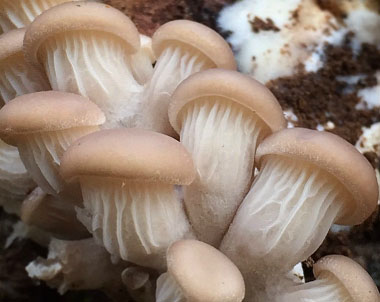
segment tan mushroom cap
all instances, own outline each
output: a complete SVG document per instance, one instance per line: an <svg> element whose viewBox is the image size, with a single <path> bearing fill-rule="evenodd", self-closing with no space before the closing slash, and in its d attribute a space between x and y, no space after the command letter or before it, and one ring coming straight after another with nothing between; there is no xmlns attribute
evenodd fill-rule
<svg viewBox="0 0 380 302"><path fill-rule="evenodd" d="M25 28L21 28L23 29L15 29L1 35L0 36L0 62L14 55L22 52L23 46L23 41L25 33Z"/></svg>
<svg viewBox="0 0 380 302"><path fill-rule="evenodd" d="M181 83L173 93L169 107L169 117L172 127L179 133L182 126L179 118L181 110L190 102L203 97L207 97L218 96L239 104L256 113L273 133L286 127L286 121L284 117L282 109L274 95L262 84L250 77L235 71L222 69L210 69L192 75Z"/></svg>
<svg viewBox="0 0 380 302"><path fill-rule="evenodd" d="M62 130L82 126L94 126L99 125L105 122L105 117L102 111L93 103L85 97L74 94L55 91L44 91L23 95L15 98L5 105L0 111L0 136L4 139L10 138L15 135L39 132Z"/></svg>
<svg viewBox="0 0 380 302"><path fill-rule="evenodd" d="M152 37L152 44L153 50L157 58L159 57L162 52L172 44L181 43L196 49L209 59L209 60L215 64L215 67L236 70L236 63L231 49L228 44L220 35L210 28L199 23L187 20L174 20L176 21L171 21L159 27Z"/></svg>
<svg viewBox="0 0 380 302"><path fill-rule="evenodd" d="M38 51L41 44L49 38L60 33L76 31L96 31L110 34L122 39L125 43L127 53L134 53L140 48L140 37L137 29L132 21L120 11L105 4L94 2L84 2L68 2L54 7L46 11L36 18L28 28L25 35L24 46L25 55L28 61L34 65L38 65Z"/></svg>
<svg viewBox="0 0 380 302"><path fill-rule="evenodd" d="M265 139L258 147L255 160L258 164L259 170L264 158L268 155L279 155L309 162L326 171L337 179L347 190L352 195L351 204L347 206L354 211L345 211L344 215L336 222L342 224L353 225L362 223L376 208L378 197L378 186L374 170L367 160L356 148L346 141L338 136L331 133L312 130L301 128L293 128L283 130L275 133Z"/></svg>
<svg viewBox="0 0 380 302"><path fill-rule="evenodd" d="M223 254L218 250L211 246L203 242L195 240L180 240L171 245L167 252L167 257L168 271L181 288L183 294L188 301L199 302L237 302L243 300L245 293L245 287L243 278L237 267Z"/></svg>
<svg viewBox="0 0 380 302"><path fill-rule="evenodd" d="M379 292L374 282L370 276L358 263L347 257L339 255L329 255L319 260L313 267L314 274L317 279L322 272L327 272L333 275L345 288L350 295L353 302L376 302L380 301L380 297Z"/></svg>
<svg viewBox="0 0 380 302"><path fill-rule="evenodd" d="M148 182L159 182L171 184L190 184L195 177L195 169L191 157L182 144L170 137L162 134L135 128L127 129L118 129L104 130L90 134L78 140L67 149L61 161L61 174L68 182L80 176L92 176L111 177Z"/></svg>

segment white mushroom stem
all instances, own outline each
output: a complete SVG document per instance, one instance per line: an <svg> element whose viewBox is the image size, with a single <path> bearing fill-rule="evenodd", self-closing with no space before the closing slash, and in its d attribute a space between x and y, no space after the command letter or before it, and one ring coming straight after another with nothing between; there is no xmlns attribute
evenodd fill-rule
<svg viewBox="0 0 380 302"><path fill-rule="evenodd" d="M2 206L6 212L11 213L20 214L21 202L26 196L36 185L31 179L20 159L18 150L14 147L6 144L0 139L0 206Z"/></svg>
<svg viewBox="0 0 380 302"><path fill-rule="evenodd" d="M252 181L256 145L265 127L258 117L252 112L237 104L214 97L195 101L186 110L184 114L181 136L181 142L192 155L197 171L197 178L191 185L185 188L185 203L190 222L198 239L215 246L219 245L232 220Z"/></svg>
<svg viewBox="0 0 380 302"><path fill-rule="evenodd" d="M181 82L192 74L202 70L214 67L206 57L199 53L193 53L184 47L178 46L172 46L163 51L163 52L157 60L151 80L148 82L142 97L143 102L142 115L141 120L137 122L139 127L170 135L175 137L175 133L170 125L167 112L170 98L175 89Z"/></svg>
<svg viewBox="0 0 380 302"><path fill-rule="evenodd" d="M139 108L139 104L137 96L142 90L142 86L134 79L131 63L132 57L126 51L123 41L116 38L109 37L107 34L98 32L72 32L67 34L57 35L46 40L41 50L44 59L43 64L53 90L76 93L87 97L96 104L106 114L107 122L103 127L130 126L135 118ZM136 57L142 61L141 54Z"/></svg>
<svg viewBox="0 0 380 302"><path fill-rule="evenodd" d="M160 275L161 276L157 279L156 296L156 302L184 302L187 300L186 299L183 295L181 290L179 286L172 276L168 272Z"/></svg>
<svg viewBox="0 0 380 302"><path fill-rule="evenodd" d="M278 302L295 302L293 301L302 302L351 302L352 300L343 285L332 275L326 272L320 275L320 279L304 284L291 287L282 292L277 294L275 301Z"/></svg>
<svg viewBox="0 0 380 302"><path fill-rule="evenodd" d="M129 266L122 272L121 276L123 284L127 287L127 291L134 301L155 302L155 292L154 294L157 273L149 271L145 268L134 266Z"/></svg>
<svg viewBox="0 0 380 302"><path fill-rule="evenodd" d="M229 256L247 278L254 278L258 280L264 280L268 275L286 273L291 270L294 265L310 256L321 244L333 222L343 213L343 202L349 198L346 189L331 176L314 166L305 162L292 160L279 156L269 156L262 164L262 169L254 182L250 191L242 203L221 245L222 252Z"/></svg>
<svg viewBox="0 0 380 302"><path fill-rule="evenodd" d="M183 207L178 198L173 185L158 183L141 183L132 181L128 182L118 179L108 179L93 177L81 177L80 181L84 202L84 210L79 209L78 218L93 235L96 241L103 245L112 256L141 265L162 270L166 267L165 253L169 245L175 241L191 235L190 228Z"/></svg>
<svg viewBox="0 0 380 302"><path fill-rule="evenodd" d="M85 135L98 130L98 126L89 126L87 127L80 127L73 129L68 129L59 131L45 132L39 132L26 135L21 139L18 142L17 146L19 150L21 158L26 168L39 186L46 192L53 195L56 195L62 191L66 185L59 174L60 160L65 150L77 139Z"/></svg>
<svg viewBox="0 0 380 302"><path fill-rule="evenodd" d="M63 294L69 290L94 289L119 290L123 287L120 275L122 271L128 264L122 263L115 265L110 262L109 256L106 250L96 244L92 238L78 241L64 241L53 239L49 246L49 253L47 259L39 258L28 264L26 268L28 275L32 278L45 281L50 287L57 288L59 293Z"/></svg>
<svg viewBox="0 0 380 302"><path fill-rule="evenodd" d="M39 15L44 11L48 9L53 6L57 5L64 2L68 2L68 0L39 0L35 1L27 0L6 0L2 2L0 8L0 31L6 32L12 29L25 27L33 21L35 17Z"/></svg>
<svg viewBox="0 0 380 302"><path fill-rule="evenodd" d="M40 77L36 75L31 75L29 69L26 64L22 54L17 54L19 55L15 55L5 63L4 61L0 67L0 98L6 103L16 97L27 93L36 92L49 89L48 84Z"/></svg>

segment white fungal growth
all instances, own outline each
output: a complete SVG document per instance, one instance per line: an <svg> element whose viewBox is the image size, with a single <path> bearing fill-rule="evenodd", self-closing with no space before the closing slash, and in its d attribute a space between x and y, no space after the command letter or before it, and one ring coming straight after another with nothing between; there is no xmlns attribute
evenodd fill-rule
<svg viewBox="0 0 380 302"><path fill-rule="evenodd" d="M122 263L115 265L111 263L106 250L96 244L92 238L88 239L73 241L66 241L58 240L53 238L49 245L49 253L47 259L39 257L27 265L26 270L30 278L44 280L51 288L56 288L61 295L70 290L86 290L93 289L120 290L122 286L120 275L126 264Z"/></svg>
<svg viewBox="0 0 380 302"><path fill-rule="evenodd" d="M161 276L157 279L156 298L156 302L184 302L187 300L186 299L183 295L179 286L172 276L168 273L164 273L160 275Z"/></svg>
<svg viewBox="0 0 380 302"><path fill-rule="evenodd" d="M35 1L25 0L2 0L0 6L0 32L6 32L13 29L26 27L28 25L39 15L44 11L52 7L61 3L68 2L68 0L39 0Z"/></svg>
<svg viewBox="0 0 380 302"><path fill-rule="evenodd" d="M107 120L105 127L131 126L139 109L138 94L142 91L142 87L134 78L131 65L131 57L126 51L124 43L121 39L112 37L105 33L97 32L79 32L57 35L46 40L41 48L40 55L53 90L76 93L87 97L96 104L105 113Z"/></svg>
<svg viewBox="0 0 380 302"><path fill-rule="evenodd" d="M19 156L17 148L6 144L0 139L0 205L9 213L19 213L22 200L25 198L29 191L36 186L27 172Z"/></svg>
<svg viewBox="0 0 380 302"><path fill-rule="evenodd" d="M285 292L281 292L276 298L275 302L291 302L295 301L304 302L353 302L346 290L343 286L332 274L327 272L323 272L319 277L319 279L305 284L300 285L287 288Z"/></svg>
<svg viewBox="0 0 380 302"><path fill-rule="evenodd" d="M151 80L148 82L143 95L144 104L142 110L142 116L138 123L139 127L170 135L175 135L174 131L170 125L167 112L170 98L176 87L185 79L194 73L216 66L208 59L200 53L195 53L185 47L177 46L173 46L164 50L157 60Z"/></svg>
<svg viewBox="0 0 380 302"><path fill-rule="evenodd" d="M60 160L66 150L76 139L93 132L97 130L97 127L90 126L86 127L81 127L57 131L29 133L18 140L17 146L19 150L22 161L36 183L46 192L53 195L56 195L64 189L65 183L59 173Z"/></svg>
<svg viewBox="0 0 380 302"><path fill-rule="evenodd" d="M32 92L36 92L44 90L48 90L48 86L45 84L41 78L35 75L31 75L29 70L25 62L22 54L16 55L11 59L5 63L4 61L0 67L0 99L5 103L13 99L18 96Z"/></svg>
<svg viewBox="0 0 380 302"><path fill-rule="evenodd" d="M120 258L144 266L152 267L158 269L164 269L166 265L165 256L166 250L170 244L182 238L190 236L190 230L183 207L178 199L173 185L168 185L160 183L143 183L119 179L92 177L81 177L80 180L84 202L84 209L78 209L78 218L87 228L99 244L103 245L114 258Z"/></svg>
<svg viewBox="0 0 380 302"><path fill-rule="evenodd" d="M297 161L281 156L268 156L250 191L242 203L226 236L221 245L221 250L230 257L243 273L248 273L246 269L257 274L286 273L297 263L307 258L318 248L327 234L330 227L343 211L343 204L349 197L346 189L327 173L308 163Z"/></svg>
<svg viewBox="0 0 380 302"><path fill-rule="evenodd" d="M239 205L243 199L250 186L252 179L256 146L260 136L266 126L254 113L237 104L222 98L215 97L196 100L183 111L181 137L181 141L192 156L197 172L197 178L191 185L185 188L185 202L188 215L194 231L198 239L218 247L224 234L227 230Z"/></svg>

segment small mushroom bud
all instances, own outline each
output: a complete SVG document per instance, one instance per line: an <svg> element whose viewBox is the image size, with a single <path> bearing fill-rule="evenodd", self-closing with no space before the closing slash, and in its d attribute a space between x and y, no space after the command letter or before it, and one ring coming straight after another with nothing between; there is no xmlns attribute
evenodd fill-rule
<svg viewBox="0 0 380 302"><path fill-rule="evenodd" d="M243 300L245 293L245 289L243 277L237 268L228 258L215 248L203 242L195 240L180 240L171 245L167 252L168 271L160 276L157 281L156 298L156 302L171 302L175 301L202 302L239 302Z"/></svg>
<svg viewBox="0 0 380 302"><path fill-rule="evenodd" d="M165 253L170 244L178 240L192 235L182 204L177 195L175 185L188 185L193 181L195 174L193 163L190 155L180 143L172 138L158 133L132 128L130 129L121 129L103 130L84 137L74 143L64 154L61 165L61 173L67 181L79 180L82 189L84 209L78 213L78 217L93 235L96 241L104 245L112 256L141 265L161 270L166 268Z"/></svg>
<svg viewBox="0 0 380 302"><path fill-rule="evenodd" d="M380 301L380 294L373 280L361 266L350 258L338 255L331 255L323 258L314 265L313 269L316 280L308 283L288 288L285 292L279 293L276 302L289 302L300 301L327 302L337 301L358 302L376 302Z"/></svg>
<svg viewBox="0 0 380 302"><path fill-rule="evenodd" d="M255 284L259 284L259 280L265 280L270 275L277 275L289 272L295 264L306 259L319 247L333 223L348 225L360 224L373 212L377 204L378 188L375 173L368 161L350 144L341 138L330 133L297 128L276 132L264 140L257 149L255 160L260 171L248 194L242 203L221 245L221 249L239 268L247 280L255 279Z"/></svg>
<svg viewBox="0 0 380 302"><path fill-rule="evenodd" d="M0 111L0 135L6 142L17 146L22 160L25 166L35 182L47 193L57 196L59 194L80 200L79 188L66 185L59 174L60 160L64 152L72 142L84 135L98 130L98 126L104 122L104 115L97 106L82 96L53 91L38 92L17 97L3 107Z"/></svg>
<svg viewBox="0 0 380 302"><path fill-rule="evenodd" d="M25 33L25 29L20 29L14 30L0 36L0 99L1 103L5 103L18 96L29 93L46 90L50 89L46 80L31 71L29 67L25 61L24 56L22 51L23 47L23 41Z"/></svg>
<svg viewBox="0 0 380 302"><path fill-rule="evenodd" d="M195 22L184 20L175 20L167 23L161 26L155 33L152 38L152 45L154 53L157 59L153 74L144 91L143 98L142 119L139 126L145 128L170 135L176 136L169 122L167 113L170 97L173 92L180 82L188 77L192 74L206 69L215 68L236 69L236 64L231 49L221 36L211 29L201 24Z"/></svg>
<svg viewBox="0 0 380 302"><path fill-rule="evenodd" d="M53 196L43 192L41 188L37 187L23 202L21 208L21 219L25 224L35 226L53 235L55 238L65 240L77 240L90 237L90 235L82 224L77 220L74 205L60 200Z"/></svg>
<svg viewBox="0 0 380 302"><path fill-rule="evenodd" d="M36 17L49 8L62 3L70 1L78 1L76 0L2 0L0 3L0 34L7 31L18 28L22 28L30 24L34 19Z"/></svg>
<svg viewBox="0 0 380 302"><path fill-rule="evenodd" d="M197 171L196 180L189 186L185 188L185 204L189 219L197 238L214 246L219 246L223 236L231 223L238 207L249 189L253 176L255 150L261 140L273 132L283 129L286 124L281 108L273 94L264 86L253 79L234 71L219 69L213 69L194 74L180 84L173 94L169 108L169 116L172 126L180 135L180 140L192 155Z"/></svg>
<svg viewBox="0 0 380 302"><path fill-rule="evenodd" d="M136 96L142 91L142 87L134 77L134 73L139 76L146 73L144 69L140 71L137 64L132 65L132 56L140 50L140 36L135 26L129 18L119 11L105 4L93 2L70 2L55 7L45 12L34 21L28 28L25 36L24 45L25 56L28 62L46 73L53 90L76 93L85 96L98 105L105 114L107 119L107 127L113 127L123 125L129 125L134 118L138 111L139 102ZM141 76L141 80L145 79Z"/></svg>
<svg viewBox="0 0 380 302"><path fill-rule="evenodd" d="M146 35L140 34L140 44L141 46L138 52L132 55L131 61L132 67L132 71L135 78L139 84L145 84L151 77L153 73L153 64L156 60L153 52L152 45L152 39Z"/></svg>
<svg viewBox="0 0 380 302"><path fill-rule="evenodd" d="M26 270L29 276L34 279L38 279L46 282L49 287L57 288L59 293L63 294L70 290L80 290L101 289L111 295L120 290L124 287L121 281L121 273L128 264L121 262L117 264L112 264L106 250L94 242L93 238L74 241L64 241L53 238L49 246L49 251L47 259L39 257L27 265Z"/></svg>

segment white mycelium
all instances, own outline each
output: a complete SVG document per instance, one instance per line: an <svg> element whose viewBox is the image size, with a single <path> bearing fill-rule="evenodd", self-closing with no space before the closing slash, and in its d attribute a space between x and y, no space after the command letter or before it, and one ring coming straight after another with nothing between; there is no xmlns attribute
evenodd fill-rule
<svg viewBox="0 0 380 302"><path fill-rule="evenodd" d="M25 27L33 21L35 17L39 15L44 11L52 7L61 3L68 2L68 0L33 0L35 1L27 0L2 0L0 6L0 32L6 32L12 29Z"/></svg>
<svg viewBox="0 0 380 302"><path fill-rule="evenodd" d="M320 274L319 279L308 283L288 288L285 292L281 292L276 298L275 302L292 302L296 301L303 302L353 302L346 290L340 282L330 273L326 272Z"/></svg>
<svg viewBox="0 0 380 302"><path fill-rule="evenodd" d="M131 57L127 52L123 41L118 38L111 37L105 33L95 32L74 32L54 36L45 41L40 51L45 70L53 90L76 93L87 97L96 104L105 113L107 120L105 127L132 126L139 108L138 95L142 90L142 86L134 78L131 65Z"/></svg>
<svg viewBox="0 0 380 302"><path fill-rule="evenodd" d="M36 75L32 75L25 62L22 54L18 54L7 60L7 62L3 62L0 66L0 100L6 103L16 97L27 93L36 92L49 89L42 79Z"/></svg>
<svg viewBox="0 0 380 302"><path fill-rule="evenodd" d="M256 144L265 127L263 122L252 112L237 104L225 99L216 97L210 97L192 102L183 112L183 123L181 133L181 142L192 155L197 171L197 179L185 189L185 201L188 214L197 238L215 246L219 245L222 238L233 218L238 207L249 188L253 173Z"/></svg>
<svg viewBox="0 0 380 302"><path fill-rule="evenodd" d="M160 275L161 276L157 279L156 298L156 302L184 302L187 300L186 299L183 295L179 286L172 276L168 273L164 273Z"/></svg>
<svg viewBox="0 0 380 302"><path fill-rule="evenodd" d="M168 105L172 94L175 89L181 82L192 74L206 69L214 67L210 60L205 57L201 54L183 46L171 46L163 51L161 55L157 60L151 80L148 82L143 95L143 101L144 101L141 120L138 124L141 128L148 129L170 135L175 135L173 130L169 123L167 115Z"/></svg>
<svg viewBox="0 0 380 302"><path fill-rule="evenodd" d="M104 246L113 257L129 261L144 266L152 267L160 270L165 268L165 256L166 250L171 243L190 235L190 230L183 207L177 196L173 185L168 185L160 183L143 183L135 181L127 181L120 179L92 177L81 177L80 181L84 200L84 209L78 209L78 218L93 235L96 241Z"/></svg>
<svg viewBox="0 0 380 302"><path fill-rule="evenodd" d="M46 192L53 195L56 195L64 189L65 185L59 173L60 160L63 154L70 145L77 139L81 137L97 130L97 127L87 126L89 127L81 127L57 131L33 133L23 136L17 143L21 158L25 166L38 185Z"/></svg>
<svg viewBox="0 0 380 302"><path fill-rule="evenodd" d="M230 257L243 273L262 278L262 275L287 273L298 262L304 260L318 248L327 234L330 227L343 211L343 202L349 199L346 189L327 173L310 164L300 161L295 161L282 156L268 156L263 164L262 169L240 207L228 232L221 245L221 250Z"/></svg>

